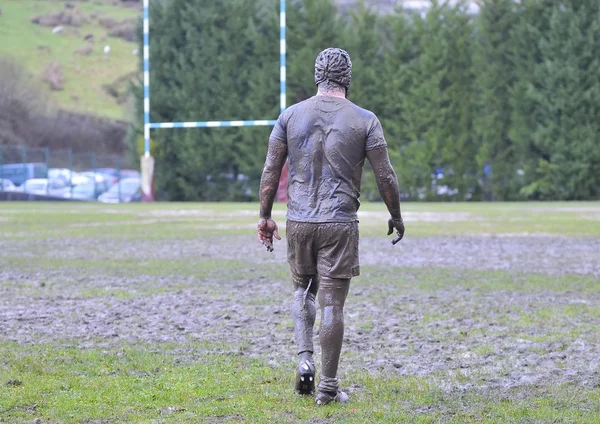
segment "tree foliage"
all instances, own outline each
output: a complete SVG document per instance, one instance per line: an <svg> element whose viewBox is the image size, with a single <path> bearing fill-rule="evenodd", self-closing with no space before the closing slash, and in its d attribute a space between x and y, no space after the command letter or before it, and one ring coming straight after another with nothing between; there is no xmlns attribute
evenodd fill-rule
<svg viewBox="0 0 600 424"><path fill-rule="evenodd" d="M318 52L333 45L349 51L354 67L349 99L379 115L403 192L409 199L490 200L549 199L593 199L599 197L600 161L600 3L595 0L491 0L482 2L478 14L470 14L465 4L433 0L426 14L400 9L385 16L359 2L356 8L339 11L332 0L288 0L287 59L288 105L314 95L313 63ZM279 27L278 0L168 0L151 2L151 101L153 122L213 120L274 119L279 114ZM153 130L158 194L165 200L255 200L270 128L205 129ZM379 198L372 178L366 171L362 191L370 200ZM140 109L137 133L143 128ZM135 88L141 106L141 86Z"/></svg>

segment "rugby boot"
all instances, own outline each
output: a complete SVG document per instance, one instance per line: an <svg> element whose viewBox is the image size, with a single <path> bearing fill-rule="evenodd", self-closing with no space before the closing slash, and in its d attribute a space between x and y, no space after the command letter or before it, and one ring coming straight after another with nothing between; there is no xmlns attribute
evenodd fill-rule
<svg viewBox="0 0 600 424"><path fill-rule="evenodd" d="M315 390L315 367L311 360L302 360L299 364L296 370L296 374L295 389L298 394L305 395L312 395Z"/></svg>

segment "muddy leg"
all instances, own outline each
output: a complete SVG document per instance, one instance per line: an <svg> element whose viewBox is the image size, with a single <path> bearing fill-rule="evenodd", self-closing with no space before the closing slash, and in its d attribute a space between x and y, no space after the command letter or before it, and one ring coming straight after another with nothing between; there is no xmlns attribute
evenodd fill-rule
<svg viewBox="0 0 600 424"><path fill-rule="evenodd" d="M295 291L292 312L295 328L295 339L297 347L297 353L302 356L305 353L310 353L311 356L314 351L313 344L313 330L316 314L315 298L319 285L317 278L313 277L303 277L293 276L293 280ZM306 291L310 282L310 288Z"/></svg>
<svg viewBox="0 0 600 424"><path fill-rule="evenodd" d="M319 383L319 391L334 395L338 389L337 373L344 332L344 320L343 309L350 285L350 279L321 279L319 294L319 302L321 310L321 321L319 334L322 353L322 368L321 379Z"/></svg>
<svg viewBox="0 0 600 424"><path fill-rule="evenodd" d="M314 391L315 368L313 356L314 349L313 342L313 330L316 314L315 298L319 285L317 277L302 277L294 276L293 280L295 288L294 299L292 311L295 329L295 338L297 347L297 351L299 356L295 387L297 393L302 394L312 394Z"/></svg>

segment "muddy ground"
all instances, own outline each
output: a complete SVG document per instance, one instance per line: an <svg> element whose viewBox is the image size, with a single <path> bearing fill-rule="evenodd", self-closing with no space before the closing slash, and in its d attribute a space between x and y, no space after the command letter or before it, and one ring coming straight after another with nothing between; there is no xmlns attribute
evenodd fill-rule
<svg viewBox="0 0 600 424"><path fill-rule="evenodd" d="M362 276L354 281L346 307L346 333L341 368L342 381L351 385L351 370L362 368L399 375L426 375L448 390L502 390L523 386L546 386L566 383L586 387L600 386L600 239L510 235L408 238L393 249L386 238L362 238L361 247ZM294 356L292 325L289 311L292 291L285 273L285 241L277 243L275 253L268 255L252 237L227 236L190 241L144 241L68 238L31 241L26 239L4 243L0 252L0 338L26 343L76 344L80 346L111 346L143 342L176 342L181 344L172 353L184 360L196 360L209 351L262 357L273 364L289 364ZM182 275L175 271L166 275L143 275L144 264L157 260L186 260L197 265L200 274ZM117 271L112 267L91 267L77 261L92 258L96 261L140 260L139 270ZM517 284L534 273L540 286L521 290ZM38 258L55 258L60 265L51 267L35 265ZM12 267L10 259L18 257L31 263ZM202 274L202 268L210 266L213 271ZM545 277L553 288L544 288Z"/></svg>

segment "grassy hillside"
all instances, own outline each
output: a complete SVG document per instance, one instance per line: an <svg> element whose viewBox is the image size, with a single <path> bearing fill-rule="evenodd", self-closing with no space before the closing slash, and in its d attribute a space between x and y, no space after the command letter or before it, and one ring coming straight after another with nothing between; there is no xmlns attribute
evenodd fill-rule
<svg viewBox="0 0 600 424"><path fill-rule="evenodd" d="M80 27L64 26L64 31L59 34L53 34L52 27L31 23L33 16L45 15L65 10L65 1L43 0L5 0L0 3L1 13L0 18L0 57L11 57L24 64L27 70L40 79L44 70L49 63L55 62L61 65L64 78L64 89L60 91L53 91L51 97L61 108L115 118L127 117L126 107L109 94L104 87L135 71L138 57L132 54L137 45L119 38L107 36L108 30L98 23L98 17L109 17L118 21L139 16L140 12L137 8L116 5L111 1L105 0L75 1L71 2L89 21ZM91 54L86 57L75 52L86 44L84 37L89 34L93 34L95 40ZM106 56L103 49L106 45L110 46L110 53ZM43 84L44 88L50 90L48 84ZM97 18L91 18L93 13Z"/></svg>

